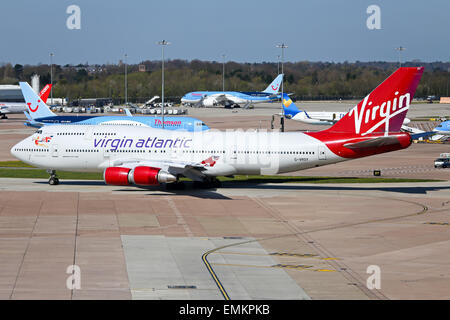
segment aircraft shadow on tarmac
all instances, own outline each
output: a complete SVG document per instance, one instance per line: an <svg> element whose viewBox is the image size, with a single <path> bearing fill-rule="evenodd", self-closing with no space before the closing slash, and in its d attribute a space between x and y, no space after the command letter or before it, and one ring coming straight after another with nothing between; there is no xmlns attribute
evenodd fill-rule
<svg viewBox="0 0 450 320"><path fill-rule="evenodd" d="M217 189L213 188L209 189L203 189L187 188L183 190L169 190L159 187L147 187L149 188L142 187L138 187L135 189L131 189L115 190L117 191L128 192L133 193L131 192L155 191L155 193L148 193L147 196L155 196L160 197L176 195L182 195L189 196L202 199L213 199L230 200L233 198L230 198L217 192L216 193Z"/></svg>
<svg viewBox="0 0 450 320"><path fill-rule="evenodd" d="M216 199L230 200L232 199L214 191L218 190L214 188L206 189L190 188L189 186L184 190L168 190L161 186L132 186L132 188L126 189L117 189L112 191L122 192L137 193L147 192L152 191L152 193L147 193L148 196L155 196L162 197L160 196L181 195L185 195L203 199ZM106 186L105 182L101 180L61 180L60 185L79 186ZM49 183L46 181L36 181L33 183L46 185ZM58 188L58 186L54 186L54 188Z"/></svg>
<svg viewBox="0 0 450 320"><path fill-rule="evenodd" d="M378 191L413 194L427 194L427 192L445 190L450 190L450 186L394 186L390 187L386 186L374 187L357 186L353 187L349 186L330 186L325 184L321 184L316 186L307 185L301 186L303 185L275 184L261 184L227 183L221 188L246 188L244 189L250 188L264 190L301 190L334 191ZM366 184L370 186L370 183Z"/></svg>

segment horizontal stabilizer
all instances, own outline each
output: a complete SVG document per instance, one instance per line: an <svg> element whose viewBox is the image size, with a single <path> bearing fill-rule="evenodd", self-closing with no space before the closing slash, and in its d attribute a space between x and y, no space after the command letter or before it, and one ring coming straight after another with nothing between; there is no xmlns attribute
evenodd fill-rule
<svg viewBox="0 0 450 320"><path fill-rule="evenodd" d="M24 111L24 114L29 121L32 121L32 119L28 112L26 111Z"/></svg>
<svg viewBox="0 0 450 320"><path fill-rule="evenodd" d="M400 143L397 137L395 136L382 136L384 137L379 137L359 142L351 143L344 144L343 146L350 149L351 149L374 148L384 146L399 144Z"/></svg>
<svg viewBox="0 0 450 320"><path fill-rule="evenodd" d="M415 140L419 139L420 138L427 138L437 133L433 131L430 132L423 132L419 133L411 134L412 139Z"/></svg>

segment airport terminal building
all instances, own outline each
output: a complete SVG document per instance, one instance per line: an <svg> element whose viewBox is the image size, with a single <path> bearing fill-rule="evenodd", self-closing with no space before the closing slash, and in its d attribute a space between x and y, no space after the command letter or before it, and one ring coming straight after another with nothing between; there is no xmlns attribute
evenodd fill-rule
<svg viewBox="0 0 450 320"><path fill-rule="evenodd" d="M0 101L3 102L25 102L19 85L0 85Z"/></svg>

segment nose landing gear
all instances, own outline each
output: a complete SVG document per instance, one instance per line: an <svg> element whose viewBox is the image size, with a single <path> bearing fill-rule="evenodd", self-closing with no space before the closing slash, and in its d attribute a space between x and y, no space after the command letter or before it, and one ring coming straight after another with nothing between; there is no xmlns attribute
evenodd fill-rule
<svg viewBox="0 0 450 320"><path fill-rule="evenodd" d="M57 185L59 184L59 180L56 175L56 171L54 170L47 170L47 171L50 175L49 182L48 180L49 185Z"/></svg>

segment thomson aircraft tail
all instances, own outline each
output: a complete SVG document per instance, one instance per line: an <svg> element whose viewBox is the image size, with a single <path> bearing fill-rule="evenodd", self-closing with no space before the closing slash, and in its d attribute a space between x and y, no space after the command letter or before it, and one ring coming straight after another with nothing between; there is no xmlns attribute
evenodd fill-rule
<svg viewBox="0 0 450 320"><path fill-rule="evenodd" d="M281 83L284 75L283 74L279 74L273 81L263 92L266 93L276 94L278 93L281 86Z"/></svg>
<svg viewBox="0 0 450 320"><path fill-rule="evenodd" d="M55 115L45 103L48 97L50 89L50 85L46 86L41 92L41 98L37 95L27 82L19 82L27 107L27 109L32 120L37 118L55 116ZM46 88L48 89L45 91L43 90Z"/></svg>

